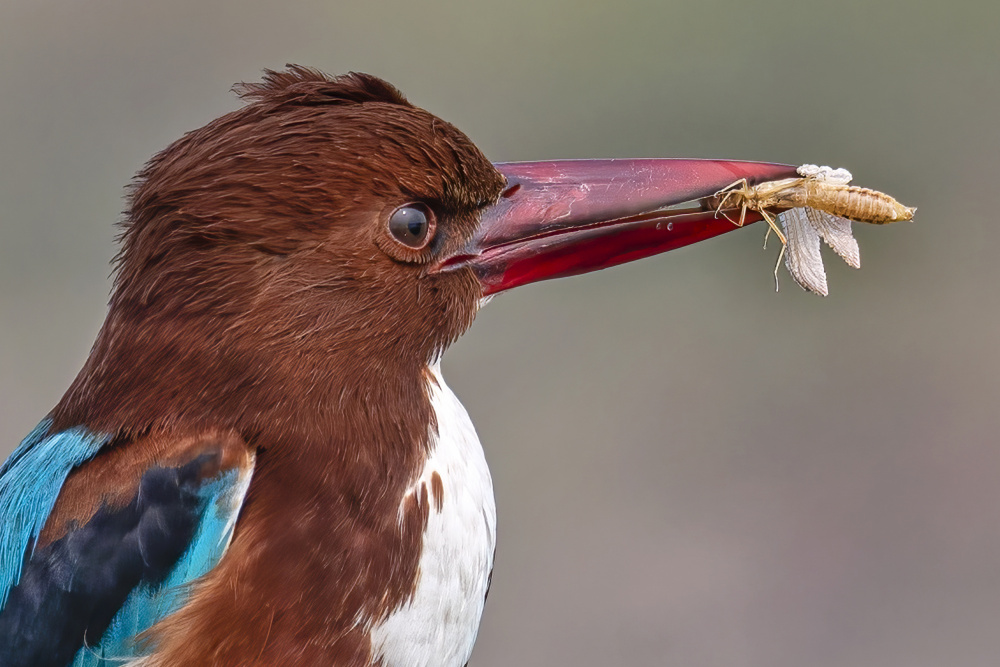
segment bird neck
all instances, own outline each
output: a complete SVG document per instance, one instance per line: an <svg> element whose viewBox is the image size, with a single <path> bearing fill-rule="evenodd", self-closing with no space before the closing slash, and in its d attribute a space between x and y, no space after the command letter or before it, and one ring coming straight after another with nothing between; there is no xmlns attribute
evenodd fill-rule
<svg viewBox="0 0 1000 667"><path fill-rule="evenodd" d="M86 367L61 405L60 420L84 419L93 430L134 432L143 429L197 430L205 424L234 428L257 451L254 472L229 551L193 601L172 617L181 644L192 641L205 617L235 620L234 636L268 637L268 650L279 656L297 654L305 635L318 653L315 664L370 664L371 644L367 629L413 596L419 577L419 562L430 506L410 489L426 462L435 420L430 395L431 375L426 365L372 351L353 355L316 337L293 345L247 346L238 338L219 337L219 323L177 317L154 327L109 318ZM160 637L168 638L169 621ZM301 614L303 604L314 613Z"/></svg>
<svg viewBox="0 0 1000 667"><path fill-rule="evenodd" d="M334 321L321 321L298 312L296 319L286 313L271 313L272 317L246 317L212 311L151 313L114 303L89 359L52 414L54 430L79 425L127 439L158 430L195 430L205 427L233 429L249 440L264 438L265 446L273 447L290 440L289 448L328 440L331 433L356 441L389 439L401 417L410 415L421 424L419 441L432 418L427 395L427 360L395 353L361 328ZM300 331L290 330L287 321L297 321Z"/></svg>

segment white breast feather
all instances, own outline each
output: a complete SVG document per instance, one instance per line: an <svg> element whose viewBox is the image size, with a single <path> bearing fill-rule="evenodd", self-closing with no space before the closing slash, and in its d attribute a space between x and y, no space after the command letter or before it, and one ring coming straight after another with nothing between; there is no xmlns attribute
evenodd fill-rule
<svg viewBox="0 0 1000 667"><path fill-rule="evenodd" d="M478 437L465 409L441 378L439 363L430 368L434 380L429 383L430 397L437 421L437 432L431 431L430 454L420 475L410 488L419 497L420 485L427 485L430 507L419 565L419 580L413 597L371 629L373 656L386 667L460 667L468 661L476 638L493 563L496 529L496 512L491 478ZM442 498L434 497L432 480L435 472L440 476L443 489Z"/></svg>

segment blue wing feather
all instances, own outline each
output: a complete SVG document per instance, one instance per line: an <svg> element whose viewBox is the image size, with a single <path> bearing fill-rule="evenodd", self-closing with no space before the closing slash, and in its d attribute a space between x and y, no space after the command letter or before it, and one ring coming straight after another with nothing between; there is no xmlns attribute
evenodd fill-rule
<svg viewBox="0 0 1000 667"><path fill-rule="evenodd" d="M98 645L94 647L84 647L78 653L71 667L119 667L123 660L141 655L134 641L135 636L148 629L156 622L179 608L185 601L192 582L210 571L220 560L230 541L235 521L249 481L249 471L231 470L201 487L198 494L204 504L204 509L189 547L162 584L155 586L141 586L133 591Z"/></svg>
<svg viewBox="0 0 1000 667"><path fill-rule="evenodd" d="M22 442L0 469L0 592L0 609L3 608L11 588L19 581L26 552L40 533L55 503L64 482L71 470L94 456L102 446L110 440L108 436L92 433L82 428L73 428L47 436L51 421L46 418Z"/></svg>
<svg viewBox="0 0 1000 667"><path fill-rule="evenodd" d="M253 465L223 469L204 480L198 471L215 455L206 454L179 468L159 468L151 463L131 504L121 508L102 507L90 520L35 553L32 546L45 525L69 472L93 458L110 439L78 427L47 436L50 425L46 420L26 438L0 471L0 663L57 667L114 667L143 654L134 637L185 603L191 583L214 568L228 546L252 473Z"/></svg>

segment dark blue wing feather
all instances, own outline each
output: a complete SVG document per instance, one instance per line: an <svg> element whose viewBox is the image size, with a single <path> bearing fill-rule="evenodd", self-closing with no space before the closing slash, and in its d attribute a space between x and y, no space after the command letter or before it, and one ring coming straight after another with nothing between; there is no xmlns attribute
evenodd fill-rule
<svg viewBox="0 0 1000 667"><path fill-rule="evenodd" d="M46 437L37 429L0 471L0 503L5 519L0 533L5 601L0 608L0 664L10 667L110 667L141 654L133 638L184 603L189 583L213 568L226 550L252 469L235 468L219 471L216 454L204 454L177 468L150 467L141 477L135 497L124 507L102 506L85 524L73 527L62 537L35 550L30 546L41 531L70 469L92 457L106 440L68 431Z"/></svg>
<svg viewBox="0 0 1000 667"><path fill-rule="evenodd" d="M189 591L189 584L211 570L219 561L229 544L238 514L250 479L251 471L233 469L205 482L197 491L199 512L198 521L185 551L170 569L164 581L156 585L143 584L133 589L98 645L81 649L72 667L120 667L123 659L141 655L133 640L136 635L144 631L183 604Z"/></svg>
<svg viewBox="0 0 1000 667"><path fill-rule="evenodd" d="M92 457L111 438L76 428L46 436L51 423L45 419L32 433L27 436L0 469L0 591L0 609L4 605L10 590L19 580L25 555L40 533L71 470Z"/></svg>

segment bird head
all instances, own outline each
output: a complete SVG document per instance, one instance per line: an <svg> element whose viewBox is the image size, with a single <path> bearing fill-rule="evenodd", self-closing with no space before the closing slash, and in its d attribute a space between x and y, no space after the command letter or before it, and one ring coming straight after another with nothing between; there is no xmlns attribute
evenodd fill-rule
<svg viewBox="0 0 1000 667"><path fill-rule="evenodd" d="M456 127L411 104L392 85L365 73L330 77L310 68L291 66L283 71L267 71L263 81L236 87L247 104L176 141L149 162L131 188L109 315L86 367L61 405L63 421L115 413L114 423L130 422L120 414L126 404L136 414L219 414L218 401L227 400L240 415L264 413L274 401L306 406L305 395L350 379L355 387L386 386L385 377L414 377L470 326L483 298L525 283L600 269L686 245L733 229L732 224L697 202L737 180L785 177L791 168L771 164L696 160L594 160L493 164ZM203 386L200 395L178 398L177 386Z"/></svg>
<svg viewBox="0 0 1000 667"><path fill-rule="evenodd" d="M138 317L162 320L191 317L230 327L235 338L252 328L255 342L283 346L324 345L331 354L341 348L369 354L405 356L424 363L470 326L481 293L477 280L468 272L434 272L429 267L465 247L477 229L482 211L497 201L506 184L503 177L466 136L450 124L411 104L394 87L370 75L352 74L331 79L311 69L295 67L283 72L268 72L262 83L241 85L240 93L249 104L180 139L152 160L133 187L123 238L114 306Z"/></svg>

